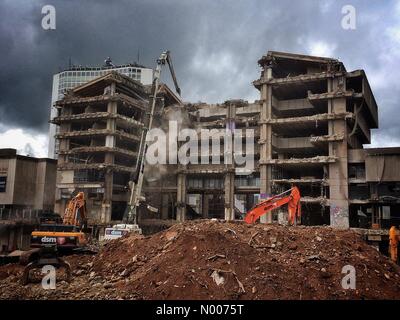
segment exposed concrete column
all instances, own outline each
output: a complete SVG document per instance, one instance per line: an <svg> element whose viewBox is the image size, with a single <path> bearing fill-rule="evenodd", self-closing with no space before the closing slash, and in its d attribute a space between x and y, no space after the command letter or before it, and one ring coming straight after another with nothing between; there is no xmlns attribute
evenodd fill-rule
<svg viewBox="0 0 400 320"><path fill-rule="evenodd" d="M202 217L206 219L208 218L209 212L209 199L208 194L204 194L206 193L202 194Z"/></svg>
<svg viewBox="0 0 400 320"><path fill-rule="evenodd" d="M111 221L112 210L112 206L113 184L113 171L107 169L105 173L103 201L101 211L101 222L103 223L107 223ZM113 164L114 162L114 154L110 153L106 153L105 156L105 164Z"/></svg>
<svg viewBox="0 0 400 320"><path fill-rule="evenodd" d="M116 82L112 82L110 85L110 95L113 96L116 94Z"/></svg>
<svg viewBox="0 0 400 320"><path fill-rule="evenodd" d="M19 240L17 245L19 250L24 250L24 225L22 224L18 229L18 235L19 233L18 239L19 237L18 241Z"/></svg>
<svg viewBox="0 0 400 320"><path fill-rule="evenodd" d="M183 173L179 173L177 179L177 213L176 217L177 221L182 222L186 221L186 174Z"/></svg>
<svg viewBox="0 0 400 320"><path fill-rule="evenodd" d="M266 123L262 123L260 130L260 162L272 159L272 126ZM262 84L260 91L262 104L261 109L260 116L260 120L264 121L272 118L272 87L267 84ZM271 165L261 164L260 167L260 191L261 197L266 198L271 194L271 189L272 169ZM272 69L266 66L264 74L264 80L272 79ZM269 215L264 215L259 219L263 223L272 223L272 215L268 214Z"/></svg>
<svg viewBox="0 0 400 320"><path fill-rule="evenodd" d="M112 132L113 134L116 130L116 119L112 118L114 119L107 119L107 125L106 129ZM106 138L105 146L108 147L115 147L116 141L115 136L113 135L107 135ZM111 113L112 114L117 114L117 103L116 101L112 101L108 103L107 108L107 112Z"/></svg>
<svg viewBox="0 0 400 320"><path fill-rule="evenodd" d="M225 154L225 167L226 173L224 179L224 187L225 191L224 198L224 205L225 211L224 216L225 220L235 220L235 188L234 184L235 180L235 174L234 151L234 133L235 127L236 107L234 103L228 102L226 109L226 131L227 136L230 141L224 148Z"/></svg>
<svg viewBox="0 0 400 320"><path fill-rule="evenodd" d="M345 229L349 228L349 214L348 191L348 164L347 141L347 125L345 119L329 120L328 129L330 135L337 134L343 134L345 138L341 141L329 142L329 156L335 156L339 159L334 163L329 164L329 177L330 199L330 223L332 227ZM346 112L346 98L333 98L328 101L328 113L341 113ZM343 77L333 78L328 80L328 91L336 91L339 89L345 90L345 78Z"/></svg>
<svg viewBox="0 0 400 320"><path fill-rule="evenodd" d="M103 201L102 205L101 214L101 223L107 223L111 221L112 209L112 202L113 180L113 173L114 172L107 170L105 174L104 191ZM114 135L107 135L106 137L105 146L108 147L114 148L116 144L116 139ZM117 101L112 101L107 104L107 112L114 114L118 113L117 112ZM114 133L116 129L116 119L107 119L107 130L110 130L110 132ZM105 164L114 164L114 153L105 153ZM111 86L111 93L115 92L115 82Z"/></svg>
<svg viewBox="0 0 400 320"><path fill-rule="evenodd" d="M225 191L224 199L225 203L224 205L225 207L225 220L234 220L235 218L235 199L234 186L235 176L234 172L227 172L225 175L224 187Z"/></svg>
<svg viewBox="0 0 400 320"><path fill-rule="evenodd" d="M13 251L17 249L17 232L16 227L12 226L11 228L10 226L8 245L8 251Z"/></svg>
<svg viewBox="0 0 400 320"><path fill-rule="evenodd" d="M165 193L161 195L162 199L161 200L161 219L165 219L164 220L168 219L168 213L169 203L169 199L168 194L165 194Z"/></svg>
<svg viewBox="0 0 400 320"><path fill-rule="evenodd" d="M245 206L246 204L245 211L246 212L252 208L255 204L254 199L254 195L252 194L246 194L246 199Z"/></svg>

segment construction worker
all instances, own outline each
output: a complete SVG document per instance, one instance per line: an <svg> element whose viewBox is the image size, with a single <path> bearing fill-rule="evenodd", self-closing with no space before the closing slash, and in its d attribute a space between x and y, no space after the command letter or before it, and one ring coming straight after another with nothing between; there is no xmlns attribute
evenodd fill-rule
<svg viewBox="0 0 400 320"><path fill-rule="evenodd" d="M396 263L398 262L398 247L399 237L397 228L394 226L392 226L389 231L389 253L392 260L393 261Z"/></svg>

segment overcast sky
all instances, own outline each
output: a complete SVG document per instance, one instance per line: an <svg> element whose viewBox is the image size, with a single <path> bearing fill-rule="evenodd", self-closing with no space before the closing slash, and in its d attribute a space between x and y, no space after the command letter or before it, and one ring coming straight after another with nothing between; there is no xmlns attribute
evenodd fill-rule
<svg viewBox="0 0 400 320"><path fill-rule="evenodd" d="M283 0L277 1L165 0L128 0L112 1L92 0L78 1L0 0L0 50L2 59L0 78L0 147L16 147L21 153L47 156L47 135L53 74L67 66L70 57L74 64L100 66L108 55L116 65L135 61L140 51L140 63L153 68L156 59L163 50L170 49L184 101L222 102L231 98L242 98L251 101L259 98L259 93L250 83L259 77L258 59L269 50L285 51L334 57L343 61L348 70L362 69L366 71L379 107L380 129L373 132L373 146L400 146L400 133L398 104L400 100L400 1L351 1ZM56 10L56 30L45 30L41 28L42 6L52 4ZM342 28L342 7L349 4L356 8L356 30L346 30ZM170 76L165 71L164 78Z"/></svg>

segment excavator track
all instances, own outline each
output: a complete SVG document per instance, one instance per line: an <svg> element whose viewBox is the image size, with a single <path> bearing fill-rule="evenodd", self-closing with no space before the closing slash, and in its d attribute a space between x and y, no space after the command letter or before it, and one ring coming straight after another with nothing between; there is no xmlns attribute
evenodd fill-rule
<svg viewBox="0 0 400 320"><path fill-rule="evenodd" d="M67 277L66 281L70 283L71 277L71 269L70 264L58 256L56 247L52 247L48 248L43 246L38 253L38 258L28 263L24 269L23 274L21 280L22 285L27 285L30 281L30 271L36 269L40 269L45 266L50 265L58 269L64 268Z"/></svg>

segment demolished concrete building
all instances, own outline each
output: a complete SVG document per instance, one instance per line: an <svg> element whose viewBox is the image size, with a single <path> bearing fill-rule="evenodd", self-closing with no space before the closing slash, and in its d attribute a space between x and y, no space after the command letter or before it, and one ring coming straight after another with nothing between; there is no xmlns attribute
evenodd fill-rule
<svg viewBox="0 0 400 320"><path fill-rule="evenodd" d="M185 117L187 126L199 132L203 129L214 129L213 133L221 142L221 149L215 151L210 144L208 154L198 154L195 163L182 164L178 163L147 167L148 176L144 186L144 194L148 204L159 209L157 213L142 206L138 221L144 225L147 221L180 221L199 218L239 219L258 201L288 189L294 183L301 189L303 213L302 223L306 225L330 225L336 228L363 227L384 227L383 219L389 215L396 220L398 180L388 182L391 186L381 187L385 181L370 177L384 161L378 164L371 159L391 157L392 162L400 161L395 149L364 149L363 145L371 143L371 129L378 128L378 107L364 70L347 71L343 63L336 59L270 51L258 61L261 68L261 77L252 83L260 93L260 99L251 103L241 100L229 100L222 104L188 103L178 109L179 116L173 114L172 118ZM149 89L123 76L110 73L73 90L63 100L56 102L61 114L53 121L60 126L60 156L58 164L56 211L62 213L66 202L74 191L81 190L86 192L93 223L108 224L122 219L129 193L128 180L135 167L137 144L148 105ZM237 164L225 162L228 154L224 145L224 134L238 129L253 130L255 145L251 155L255 161L253 170L245 175ZM180 104L180 100L165 86L161 86L162 108ZM262 217L262 222L285 221L284 212L278 212ZM219 164L203 162L204 157L221 159ZM155 123L162 126L164 120L158 112ZM390 189L392 193L389 200L385 192ZM362 222L362 217L367 217L368 224Z"/></svg>
<svg viewBox="0 0 400 320"><path fill-rule="evenodd" d="M340 61L334 59L288 54L276 52L270 52L258 61L263 69L260 79L253 83L261 92L260 124L262 133L261 138L261 146L265 148L260 160L261 192L271 193L274 184L287 184L292 179L299 179L303 196L307 196L311 199L310 206L321 206L321 222L328 223L334 227L349 228L349 216L348 173L349 169L348 154L349 150L362 148L363 144L371 143L370 128L378 128L378 117L377 106L366 76L363 70L348 72ZM315 210L310 210L309 222L315 221ZM325 202L319 202L322 196Z"/></svg>
<svg viewBox="0 0 400 320"><path fill-rule="evenodd" d="M129 191L128 184L130 177L136 170L137 152L139 145L141 130L147 118L149 99L148 89L138 82L115 72L111 72L69 91L65 98L55 103L60 113L52 122L60 126L60 131L56 137L60 143L58 163L57 186L55 212L63 213L66 205L73 194L78 191L85 191L90 224L102 225L122 220L129 197ZM161 103L169 102L175 98L169 96L161 100Z"/></svg>
<svg viewBox="0 0 400 320"><path fill-rule="evenodd" d="M126 77L116 73L109 73L74 89L55 105L60 109L59 116L52 121L60 126L59 134L55 137L59 140L59 151L56 200L56 212L63 213L67 203L76 190L85 191L88 210L92 224L99 224L122 219L127 199L127 193L126 186L135 167L140 131L147 103L146 96L143 86Z"/></svg>
<svg viewBox="0 0 400 320"><path fill-rule="evenodd" d="M347 71L343 63L336 59L270 51L258 61L262 69L260 78L252 83L260 91L260 99L252 104L242 100L231 100L224 103L211 105L206 103L188 104L184 107L189 113L192 126L198 129L213 128L223 132L229 128L244 129L253 129L257 144L254 149L255 171L249 175L237 175L234 164L200 164L179 165L168 171L170 175L158 184L154 182L148 184L146 189L148 196L156 191L159 200L160 218L183 220L188 218L215 217L230 220L240 217L258 201L288 189L292 183L299 186L302 196L303 212L302 223L308 225L329 225L339 228L357 227L360 209L369 215L380 210L377 203L365 205L370 197L365 171L355 159L356 155L364 155L363 145L371 143L371 129L378 128L378 108L364 70ZM263 216L262 221L267 222L280 219L279 213ZM354 172L361 172L361 179L353 179ZM355 190L366 193L360 197ZM221 159L225 156L222 150Z"/></svg>

